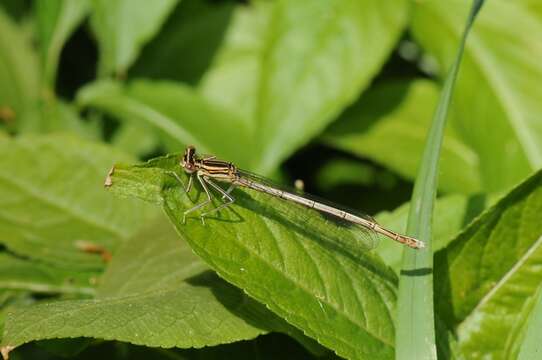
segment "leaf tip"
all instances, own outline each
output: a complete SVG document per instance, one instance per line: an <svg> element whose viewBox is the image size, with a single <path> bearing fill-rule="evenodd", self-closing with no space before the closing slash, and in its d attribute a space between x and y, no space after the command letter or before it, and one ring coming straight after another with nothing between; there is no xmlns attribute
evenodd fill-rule
<svg viewBox="0 0 542 360"><path fill-rule="evenodd" d="M5 346L0 347L0 352L4 360L9 360L9 354L15 347L16 346L7 345Z"/></svg>
<svg viewBox="0 0 542 360"><path fill-rule="evenodd" d="M108 188L109 187L112 185L112 175L113 175L115 170L115 166L112 166L112 167L109 171L106 178L104 183L104 187Z"/></svg>

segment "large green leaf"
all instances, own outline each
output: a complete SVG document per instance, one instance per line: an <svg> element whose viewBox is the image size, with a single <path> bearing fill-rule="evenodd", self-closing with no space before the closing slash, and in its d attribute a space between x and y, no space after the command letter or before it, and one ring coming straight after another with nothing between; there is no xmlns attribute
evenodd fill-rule
<svg viewBox="0 0 542 360"><path fill-rule="evenodd" d="M109 147L84 141L75 137L64 135L50 135L46 136L27 136L0 142L0 237L0 242L16 253L47 262L79 268L101 268L104 264L99 256L84 252L85 243L104 247L113 252L116 246L136 230L140 224L155 213L152 208L130 201L120 201L109 196L103 191L103 176L114 161L129 158Z"/></svg>
<svg viewBox="0 0 542 360"><path fill-rule="evenodd" d="M498 359L515 358L514 353L518 348L515 344L517 331L513 331L518 324L525 324L526 310L531 308L537 297L542 279L542 231L539 226L542 221L542 171L538 173L519 186L486 211L462 233L444 250L437 253L435 259L435 291L436 307L449 328L456 328L460 349L466 358L477 358L483 355Z"/></svg>
<svg viewBox="0 0 542 360"><path fill-rule="evenodd" d="M189 217L186 224L182 225L183 211L194 206L176 180L167 171L179 170L178 155L171 155L136 166L117 166L111 177L112 190L126 196L130 195L161 203L180 234L201 257L224 278L241 288L283 318L340 355L351 359L387 359L393 356L393 319L396 279L392 271L370 252L365 251L362 229L338 226L318 213L253 191L235 190L236 203L216 216L208 218L204 226L198 217ZM188 178L181 174L185 182Z"/></svg>
<svg viewBox="0 0 542 360"><path fill-rule="evenodd" d="M113 73L121 75L125 73L129 66L134 62L140 51L142 46L158 32L166 17L176 4L178 0L157 0L153 1L137 0L92 0L93 8L91 18L91 25L96 36L100 51L100 59L99 70L102 75L107 75Z"/></svg>
<svg viewBox="0 0 542 360"><path fill-rule="evenodd" d="M539 118L542 108L542 94L537 90L542 74L542 47L538 46L542 27L542 18L539 13L529 11L521 1L490 1L482 13L466 48L464 63L458 79L454 110L456 128L466 143L476 150L480 159L482 187L489 191L507 190L536 169L542 167L542 123ZM425 49L436 56L442 69L447 69L453 59L451 55L459 41L469 1L465 0L443 1L419 1L415 3L412 26L413 34Z"/></svg>
<svg viewBox="0 0 542 360"><path fill-rule="evenodd" d="M65 43L71 34L84 18L87 14L89 9L89 0L80 0L76 1L66 0L36 0L36 6L37 22L38 28L37 35L39 36L42 60L43 75L45 84L52 90L54 89L56 75L60 53Z"/></svg>
<svg viewBox="0 0 542 360"><path fill-rule="evenodd" d="M207 97L238 112L251 122L255 140L252 150L255 154L251 168L261 173L269 173L283 160L317 134L347 105L357 97L379 70L401 33L407 17L407 2L402 0L312 0L294 1L281 0L274 2L254 2L248 7L239 8L235 15L224 44L211 68L203 79L202 90Z"/></svg>
<svg viewBox="0 0 542 360"><path fill-rule="evenodd" d="M140 345L167 347L202 347L253 338L270 330L290 331L299 335L298 331L290 327L263 306L250 298L241 291L218 278L192 251L178 236L165 217L151 225L123 246L104 275L96 300L62 301L34 306L14 311L7 317L2 347L17 346L32 340L82 336L125 341Z"/></svg>
<svg viewBox="0 0 542 360"><path fill-rule="evenodd" d="M424 80L415 80L410 82L398 81L381 84L372 88L357 102L344 113L339 120L332 125L323 138L326 143L357 155L369 158L376 161L409 179L414 179L418 168L430 123L432 114L437 102L439 92L434 83ZM442 148L439 182L439 188L443 190L463 193L474 192L480 190L479 165L477 155L457 137L452 128L448 128Z"/></svg>
<svg viewBox="0 0 542 360"><path fill-rule="evenodd" d="M126 87L117 82L105 81L94 83L82 89L78 95L78 101L80 105L96 107L120 118L127 122L147 129L149 138L153 136L153 131L158 131L171 150L178 151L188 144L196 145L201 151L224 157L241 165L248 164L252 155L250 144L251 140L245 123L233 113L211 103L203 98L190 87L173 82L137 80Z"/></svg>
<svg viewBox="0 0 542 360"><path fill-rule="evenodd" d="M193 84L197 83L211 63L213 57L221 43L235 5L233 1L210 2L206 0L182 0L168 18L160 32L145 47L129 72L131 77L142 78L165 79Z"/></svg>
<svg viewBox="0 0 542 360"><path fill-rule="evenodd" d="M55 293L66 294L74 294L87 296L94 295L94 286L97 281L97 274L92 272L77 272L70 269L64 269L41 263L22 259L4 253L0 253L0 290L24 290L36 293L55 294Z"/></svg>
<svg viewBox="0 0 542 360"><path fill-rule="evenodd" d="M4 122L11 126L15 125L26 109L28 105L33 103L37 99L39 92L39 69L37 56L33 51L30 40L22 30L14 23L9 18L0 7L0 85L0 122Z"/></svg>

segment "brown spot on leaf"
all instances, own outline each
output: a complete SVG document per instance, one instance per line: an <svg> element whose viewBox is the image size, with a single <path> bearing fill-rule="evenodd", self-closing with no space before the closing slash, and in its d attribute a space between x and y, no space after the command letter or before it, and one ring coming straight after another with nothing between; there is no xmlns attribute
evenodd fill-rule
<svg viewBox="0 0 542 360"><path fill-rule="evenodd" d="M79 240L75 242L75 247L80 250L87 253L93 254L97 254L101 256L103 261L107 262L111 261L112 257L112 255L104 246L87 241L83 240Z"/></svg>
<svg viewBox="0 0 542 360"><path fill-rule="evenodd" d="M115 170L115 166L113 166L108 173L107 177L106 178L104 184L105 187L110 187L112 184L112 175L113 175Z"/></svg>
<svg viewBox="0 0 542 360"><path fill-rule="evenodd" d="M10 123L14 121L16 115L13 109L9 107L5 106L0 106L0 120L5 122L6 123Z"/></svg>

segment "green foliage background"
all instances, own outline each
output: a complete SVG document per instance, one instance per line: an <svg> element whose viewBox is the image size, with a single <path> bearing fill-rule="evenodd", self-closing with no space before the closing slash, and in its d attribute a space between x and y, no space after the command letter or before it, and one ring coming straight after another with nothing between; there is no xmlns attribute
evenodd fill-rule
<svg viewBox="0 0 542 360"><path fill-rule="evenodd" d="M286 184L302 178L308 191L371 214L390 229L405 232L411 197L432 117L448 70L453 63L471 4L468 0L300 0L296 1L172 0L149 1L135 0L0 0L0 348L13 359L93 358L130 359L320 358L391 359L396 353L397 306L402 247L383 238L376 251L363 251L359 232L334 225L316 213L250 191L236 190L237 204L203 226L196 218L181 225L182 213L200 194L187 198L167 171L178 170L178 153L188 144ZM439 358L535 359L541 348L536 335L542 327L542 228L542 91L542 8L537 0L492 0L485 3L468 38L452 101L440 157L438 191L432 229L434 302L436 348ZM114 163L120 163L112 174L110 192L103 189L104 178Z"/></svg>

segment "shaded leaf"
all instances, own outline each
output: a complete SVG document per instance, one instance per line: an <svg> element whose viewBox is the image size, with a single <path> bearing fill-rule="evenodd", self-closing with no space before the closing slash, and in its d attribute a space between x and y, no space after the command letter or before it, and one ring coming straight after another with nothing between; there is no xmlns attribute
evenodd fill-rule
<svg viewBox="0 0 542 360"><path fill-rule="evenodd" d="M68 294L74 294L86 296L94 295L94 286L97 281L98 274L90 272L78 272L68 269L63 269L46 264L22 259L4 253L0 253L0 289L7 290L24 290L36 293L55 294L55 293Z"/></svg>
<svg viewBox="0 0 542 360"><path fill-rule="evenodd" d="M511 331L519 323L524 323L525 317L524 307L536 298L542 279L542 232L538 226L542 221L542 171L538 173L520 185L486 211L477 219L446 248L435 255L435 294L436 306L450 329L456 327L460 348L466 358L477 358L480 354L491 355L496 358L513 358L511 351L515 349L514 342L517 331Z"/></svg>
<svg viewBox="0 0 542 360"><path fill-rule="evenodd" d="M165 79L193 84L197 83L210 64L216 51L220 45L234 9L233 1L210 2L206 0L182 0L174 10L156 37L142 50L141 54L130 71L131 77L140 78Z"/></svg>
<svg viewBox="0 0 542 360"><path fill-rule="evenodd" d="M146 128L150 127L149 136L153 136L153 130L158 132L169 148L176 151L189 144L195 145L205 153L210 153L225 157L242 165L248 163L253 154L249 151L251 140L245 124L235 115L219 106L210 103L187 86L173 82L137 80L126 87L117 82L104 81L95 83L82 89L78 95L78 101L80 105L96 107L124 120Z"/></svg>
<svg viewBox="0 0 542 360"><path fill-rule="evenodd" d="M44 81L50 90L54 90L57 69L61 50L71 34L88 13L90 6L89 0L80 0L76 1L64 0L39 0L35 2L36 7L37 23L38 29L37 34L39 37L42 61Z"/></svg>
<svg viewBox="0 0 542 360"><path fill-rule="evenodd" d="M250 168L260 173L271 173L279 163L325 128L342 109L357 97L379 70L401 33L407 17L407 2L402 0L368 1L337 0L254 2L248 7L241 7L236 12L224 44L211 68L202 81L202 91L209 99L228 107L250 120L255 139L253 151L255 155Z"/></svg>
<svg viewBox="0 0 542 360"><path fill-rule="evenodd" d="M357 102L344 113L326 132L323 138L325 143L359 156L369 158L391 169L409 179L414 179L419 165L433 110L436 105L439 92L433 83L426 80L415 80L410 82L400 81L386 83L373 87ZM466 193L480 191L480 181L478 156L458 138L452 128L448 127L442 149L439 182L440 190Z"/></svg>
<svg viewBox="0 0 542 360"><path fill-rule="evenodd" d="M185 225L181 224L183 211L193 206L177 182L165 172L178 169L178 155L169 155L138 166L117 166L112 178L110 189L123 195L132 195L162 202L165 210L181 235L200 256L225 279L242 288L250 295L267 305L271 310L342 356L357 359L375 358L382 359L393 356L393 325L392 316L395 298L395 275L378 258L365 250L363 244L363 232L359 229L338 226L318 213L253 191L235 190L236 203L217 216L208 218L205 227L198 218L188 218Z"/></svg>
<svg viewBox="0 0 542 360"><path fill-rule="evenodd" d="M28 106L24 114L19 120L17 129L19 133L42 133L69 132L88 140L97 140L101 138L100 130L96 123L83 120L73 106L55 97L51 97L39 102Z"/></svg>
<svg viewBox="0 0 542 360"><path fill-rule="evenodd" d="M85 252L81 245L85 243L103 247L109 252L114 251L116 247L138 228L142 222L154 215L153 209L133 201L113 199L103 191L103 178L108 169L114 161L129 158L109 147L84 141L79 138L65 135L50 135L46 136L25 136L12 140L0 142L0 223L0 242L15 253L46 262L79 269L100 268L104 265L100 256Z"/></svg>
<svg viewBox="0 0 542 360"><path fill-rule="evenodd" d="M455 114L454 121L460 135L479 155L482 187L489 192L506 190L520 181L536 169L542 167L542 123L538 116L542 111L542 93L530 90L537 88L542 75L542 47L538 46L542 27L542 18L528 9L519 1L490 1L481 14L465 52L465 59L458 81L454 108ZM436 56L442 69L448 68L452 60L451 54L458 45L469 1L455 0L450 2L426 1L416 2L413 14L412 30L415 37L427 51ZM492 136L487 136L489 128Z"/></svg>
<svg viewBox="0 0 542 360"><path fill-rule="evenodd" d="M151 2L143 0L92 0L93 7L91 18L91 24L100 49L100 58L99 71L101 75L118 74L124 74L130 65L135 61L143 45L148 41L158 32L166 17L176 4L178 0L156 0Z"/></svg>

